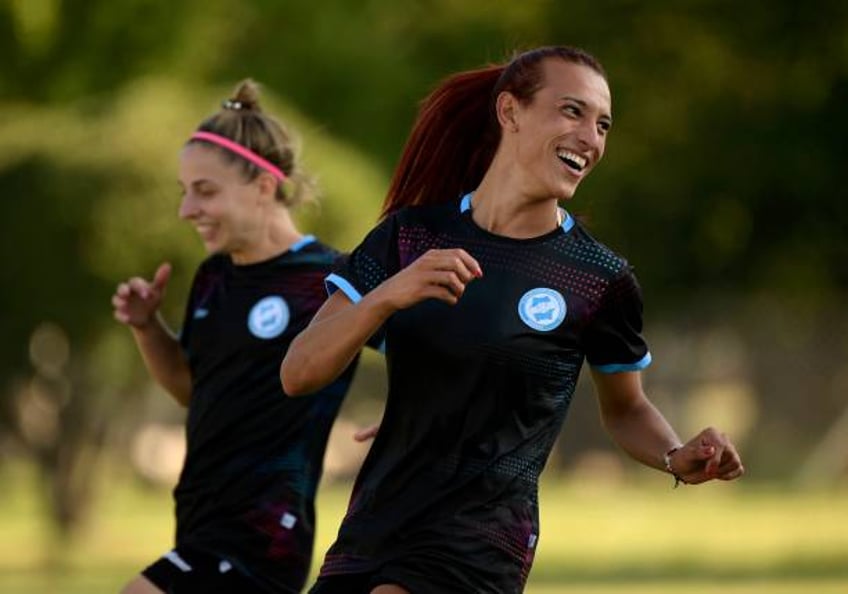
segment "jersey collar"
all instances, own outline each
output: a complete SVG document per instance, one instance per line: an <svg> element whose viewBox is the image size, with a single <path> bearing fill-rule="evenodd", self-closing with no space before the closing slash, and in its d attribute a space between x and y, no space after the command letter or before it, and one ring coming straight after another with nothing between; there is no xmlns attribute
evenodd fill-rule
<svg viewBox="0 0 848 594"><path fill-rule="evenodd" d="M566 234L574 227L574 220L568 212L561 207L558 207L563 214L563 220L561 227ZM462 197L460 204L460 212L465 213L471 210L471 201L473 192L469 192Z"/></svg>

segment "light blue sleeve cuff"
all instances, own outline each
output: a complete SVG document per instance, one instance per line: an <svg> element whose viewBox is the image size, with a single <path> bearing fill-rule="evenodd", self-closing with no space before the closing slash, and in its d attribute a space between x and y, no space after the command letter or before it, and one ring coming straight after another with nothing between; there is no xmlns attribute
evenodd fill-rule
<svg viewBox="0 0 848 594"><path fill-rule="evenodd" d="M613 373L639 371L644 369L650 365L653 360L649 351L642 359L636 362L627 364L618 364L592 365L592 369L602 373Z"/></svg>
<svg viewBox="0 0 848 594"><path fill-rule="evenodd" d="M326 277L325 284L328 294L331 295L338 290L341 290L353 303L357 303L362 299L362 295L355 289L351 283L339 275L332 273ZM373 346L369 344L376 351L384 355L386 350L386 342L384 338L379 345Z"/></svg>
<svg viewBox="0 0 848 594"><path fill-rule="evenodd" d="M337 290L341 290L353 303L357 303L362 300L362 296L351 283L342 277L334 273L332 273L325 278L325 285L328 295L332 295Z"/></svg>

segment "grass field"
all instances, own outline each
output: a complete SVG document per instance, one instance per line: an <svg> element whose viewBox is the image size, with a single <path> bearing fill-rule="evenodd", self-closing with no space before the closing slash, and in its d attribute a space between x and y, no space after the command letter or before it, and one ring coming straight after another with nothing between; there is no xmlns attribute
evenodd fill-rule
<svg viewBox="0 0 848 594"><path fill-rule="evenodd" d="M527 594L577 593L582 594L626 593L631 594L825 594L848 593L848 490L805 492L770 487L722 484L672 490L666 481L651 481L641 487L547 481L542 487L542 534ZM171 541L172 519L170 496L166 491L132 488L117 482L103 487L103 502L77 541L61 545L51 538L33 479L24 471L12 479L4 473L3 484L14 486L0 495L0 594L103 594L116 592L128 578L167 549ZM319 555L331 541L346 501L348 485L328 485L322 490L319 502Z"/></svg>

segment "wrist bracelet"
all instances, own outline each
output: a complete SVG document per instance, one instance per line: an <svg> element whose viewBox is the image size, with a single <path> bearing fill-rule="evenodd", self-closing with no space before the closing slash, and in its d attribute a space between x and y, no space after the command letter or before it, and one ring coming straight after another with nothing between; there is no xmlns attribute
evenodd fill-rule
<svg viewBox="0 0 848 594"><path fill-rule="evenodd" d="M663 458L665 469L667 472L673 476L675 480L673 488L677 488L681 484L686 484L686 481L679 475L674 471L671 465L671 457L675 452L679 450L681 446L675 446L669 450L665 453Z"/></svg>

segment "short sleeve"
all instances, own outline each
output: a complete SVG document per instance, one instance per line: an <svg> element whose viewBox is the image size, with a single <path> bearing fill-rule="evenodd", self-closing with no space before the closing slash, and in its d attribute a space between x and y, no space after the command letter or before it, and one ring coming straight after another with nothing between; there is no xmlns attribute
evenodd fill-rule
<svg viewBox="0 0 848 594"><path fill-rule="evenodd" d="M643 308L641 290L630 266L625 265L611 283L605 295L600 309L585 331L583 342L587 361L597 372L610 373L642 370L651 363L651 356L647 345L642 335L643 317Z"/></svg>
<svg viewBox="0 0 848 594"><path fill-rule="evenodd" d="M385 219L367 235L360 245L347 257L342 259L336 269L325 280L327 292L331 295L340 289L353 303L359 302L363 296L375 288L399 270L399 263L397 239L397 222L396 215L391 215ZM381 352L385 352L385 326L370 338L367 345Z"/></svg>
<svg viewBox="0 0 848 594"><path fill-rule="evenodd" d="M354 303L360 301L362 297L398 271L398 256L396 215L392 215L385 219L367 235L360 245L356 247L348 257L344 258L336 270L325 279L328 295L340 290Z"/></svg>

